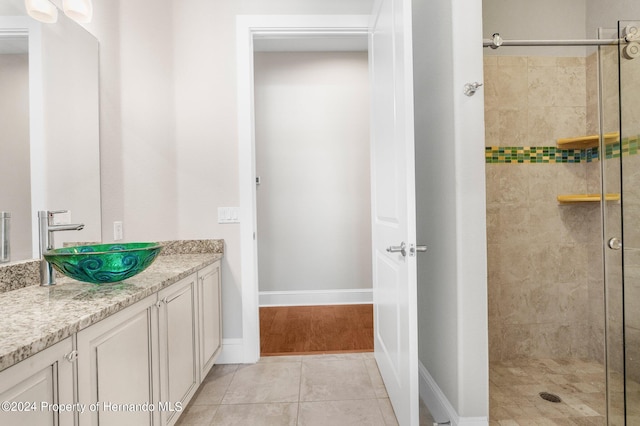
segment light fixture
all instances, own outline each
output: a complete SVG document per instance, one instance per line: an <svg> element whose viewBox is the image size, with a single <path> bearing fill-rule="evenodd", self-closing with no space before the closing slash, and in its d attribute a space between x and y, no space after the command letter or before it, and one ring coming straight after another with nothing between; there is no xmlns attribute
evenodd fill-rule
<svg viewBox="0 0 640 426"><path fill-rule="evenodd" d="M87 23L91 21L93 12L92 1L90 0L63 0L63 9L66 15L77 22L82 23Z"/></svg>
<svg viewBox="0 0 640 426"><path fill-rule="evenodd" d="M27 12L31 17L41 22L48 23L56 23L58 16L58 10L56 6L48 0L25 0L25 4Z"/></svg>

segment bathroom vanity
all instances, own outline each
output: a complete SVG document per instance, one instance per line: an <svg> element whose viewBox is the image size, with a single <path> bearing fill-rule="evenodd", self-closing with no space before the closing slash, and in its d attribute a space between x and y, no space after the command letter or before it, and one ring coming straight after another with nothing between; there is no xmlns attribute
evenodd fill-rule
<svg viewBox="0 0 640 426"><path fill-rule="evenodd" d="M171 425L175 423L215 361L221 349L220 268L221 253L163 254L143 273L122 282L99 286L61 278L58 285L51 287L30 286L0 294L0 424L59 425L117 425L128 424Z"/></svg>

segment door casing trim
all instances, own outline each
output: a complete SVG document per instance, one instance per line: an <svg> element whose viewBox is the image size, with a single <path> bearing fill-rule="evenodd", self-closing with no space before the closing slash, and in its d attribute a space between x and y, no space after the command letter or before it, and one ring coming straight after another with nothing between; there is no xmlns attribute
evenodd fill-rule
<svg viewBox="0 0 640 426"><path fill-rule="evenodd" d="M259 305L256 195L254 91L253 56L255 39L271 37L284 38L302 38L312 36L355 36L360 37L368 35L370 15L238 15L236 19L236 40L238 139L239 154L240 230L241 281L243 346L242 357L238 362L253 363L260 359Z"/></svg>

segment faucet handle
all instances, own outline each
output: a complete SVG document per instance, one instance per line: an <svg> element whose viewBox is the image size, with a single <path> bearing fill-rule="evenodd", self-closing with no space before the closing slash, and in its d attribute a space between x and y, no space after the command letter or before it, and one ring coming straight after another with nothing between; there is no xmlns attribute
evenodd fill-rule
<svg viewBox="0 0 640 426"><path fill-rule="evenodd" d="M69 213L69 210L56 210L50 211L46 210L48 211L40 211L38 215L41 218L46 218L47 220L48 225L54 225L53 220L55 215L60 214L65 214Z"/></svg>
<svg viewBox="0 0 640 426"><path fill-rule="evenodd" d="M38 217L42 218L43 217L53 217L51 216L58 214L67 213L70 211L68 210L60 210L50 211L46 210L48 211L39 211L38 213Z"/></svg>

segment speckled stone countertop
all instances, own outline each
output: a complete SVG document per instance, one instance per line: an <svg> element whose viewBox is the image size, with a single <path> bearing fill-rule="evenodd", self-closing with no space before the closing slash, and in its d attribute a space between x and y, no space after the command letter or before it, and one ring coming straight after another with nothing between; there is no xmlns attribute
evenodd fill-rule
<svg viewBox="0 0 640 426"><path fill-rule="evenodd" d="M58 275L58 284L50 287L30 286L10 291L0 294L0 371L9 367L83 329L186 277L200 269L222 258L222 253L197 253L195 254L167 254L159 257L148 269L136 276L118 283L99 285L80 282Z"/></svg>

